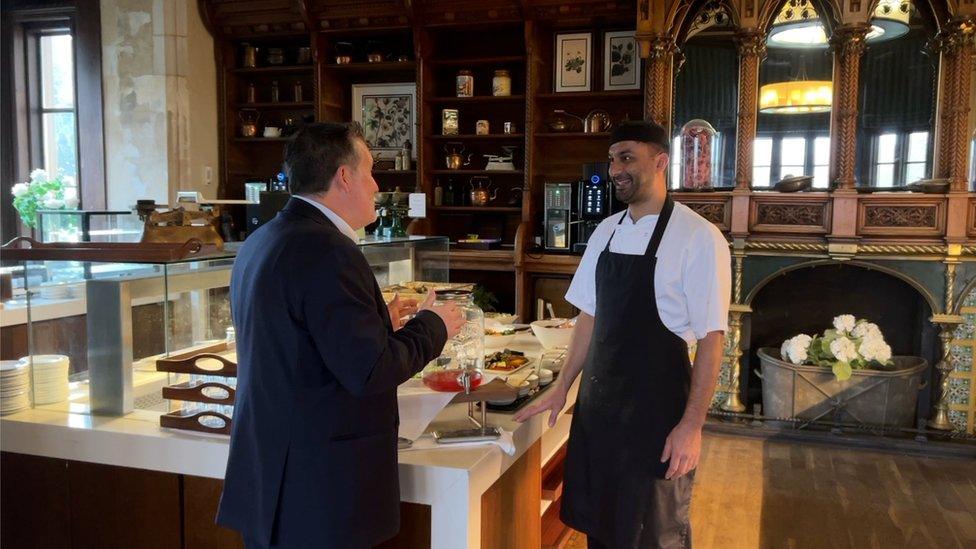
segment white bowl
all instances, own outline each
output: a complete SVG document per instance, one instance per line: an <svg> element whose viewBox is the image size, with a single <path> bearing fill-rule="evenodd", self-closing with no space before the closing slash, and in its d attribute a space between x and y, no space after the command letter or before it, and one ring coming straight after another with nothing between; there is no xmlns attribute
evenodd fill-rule
<svg viewBox="0 0 976 549"><path fill-rule="evenodd" d="M539 382L541 386L545 386L552 382L554 378L554 372L548 369L540 369L538 374L539 376Z"/></svg>
<svg viewBox="0 0 976 549"><path fill-rule="evenodd" d="M571 340L574 328L557 328L553 327L565 323L567 319L553 318L555 319L541 320L534 321L530 325L533 332L545 349L554 349L568 346Z"/></svg>

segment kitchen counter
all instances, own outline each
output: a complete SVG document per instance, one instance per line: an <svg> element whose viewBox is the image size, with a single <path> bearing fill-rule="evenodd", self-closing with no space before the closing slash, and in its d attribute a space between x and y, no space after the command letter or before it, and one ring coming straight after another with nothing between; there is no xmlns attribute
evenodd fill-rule
<svg viewBox="0 0 976 549"><path fill-rule="evenodd" d="M95 416L75 411L69 407L59 410L43 407L11 414L0 419L0 447L1 451L217 479L223 478L229 445L228 437L159 428L159 412L138 410L121 417ZM546 414L541 414L522 424L512 422L510 413L488 413L489 423L513 433L515 455L509 456L494 444L458 447L447 446L426 450L406 450L399 453L401 498L404 502L430 506L430 544L435 549L477 548L482 546L482 496L538 442L541 448L540 466L556 453L568 437L570 418L564 411L555 427L548 428ZM444 409L429 426L428 431L463 424L467 413L467 404L454 404ZM509 346L537 359L542 348L531 334L522 333ZM575 385L567 401L567 409L575 402Z"/></svg>

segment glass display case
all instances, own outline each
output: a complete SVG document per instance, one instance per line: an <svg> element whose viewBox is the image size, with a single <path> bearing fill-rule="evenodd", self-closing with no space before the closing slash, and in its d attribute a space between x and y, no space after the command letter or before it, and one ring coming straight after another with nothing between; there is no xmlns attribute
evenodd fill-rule
<svg viewBox="0 0 976 549"><path fill-rule="evenodd" d="M236 359L229 293L231 269L239 244L229 243L224 250L204 252L173 258L143 256L105 255L104 261L86 247L68 248L71 244L47 244L78 253L81 259L43 254L45 246L34 243L31 253L8 269L15 280L12 296L3 302L2 328L5 341L22 342L4 348L4 395L25 390L24 372L28 373L29 406L85 413L120 415L149 410L168 415L199 417L199 423L228 426L231 419ZM381 287L404 285L414 289L418 282L448 283L448 239L441 237L410 237L397 239L366 239L359 243ZM13 413L23 401L9 400L0 412ZM127 250L145 250L147 244L132 244ZM13 257L5 248L4 259Z"/></svg>
<svg viewBox="0 0 976 549"><path fill-rule="evenodd" d="M36 233L40 242L140 242L144 224L134 212L124 210L37 210L37 228Z"/></svg>

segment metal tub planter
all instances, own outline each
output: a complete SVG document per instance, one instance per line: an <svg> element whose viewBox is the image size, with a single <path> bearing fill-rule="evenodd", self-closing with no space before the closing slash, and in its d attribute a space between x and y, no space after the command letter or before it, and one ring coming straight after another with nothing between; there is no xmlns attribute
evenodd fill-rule
<svg viewBox="0 0 976 549"><path fill-rule="evenodd" d="M923 385L921 378L928 365L924 358L897 356L892 358L893 365L887 370L855 369L850 379L838 382L830 368L810 365L797 365L781 360L779 348L759 348L763 393L763 415L769 418L794 418L812 421L823 420L893 428L911 426L914 422L918 391Z"/></svg>

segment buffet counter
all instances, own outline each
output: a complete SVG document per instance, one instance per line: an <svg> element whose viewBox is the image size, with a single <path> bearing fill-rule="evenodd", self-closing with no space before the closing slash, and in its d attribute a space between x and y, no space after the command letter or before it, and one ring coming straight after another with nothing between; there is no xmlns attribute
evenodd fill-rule
<svg viewBox="0 0 976 549"><path fill-rule="evenodd" d="M498 514L484 508L487 495L505 476L517 471L530 471L537 485L541 468L561 448L568 437L570 418L564 411L554 428L548 428L546 414L541 414L522 424L511 421L511 413L488 413L489 423L512 433L516 453L510 456L493 443L467 446L442 445L432 449L406 449L399 452L401 498L404 503L429 506L429 537L431 547L439 549L492 546L488 540L499 539L485 533L488 528L515 528L514 525L485 524L486 517ZM229 437L166 429L159 427L159 411L137 410L120 417L89 415L66 405L64 409L34 408L3 417L0 421L0 449L5 452L153 471L209 479L222 479L229 448ZM426 430L442 429L465 423L468 409L466 404L447 405ZM522 333L508 347L524 351L527 356L539 358L542 349L531 333ZM540 514L550 502L542 501L540 489L531 505L540 505ZM505 532L504 535L526 535L538 540L537 530L533 532ZM516 487L525 483L517 478L510 478L507 484ZM575 386L567 402L567 409L575 402Z"/></svg>

